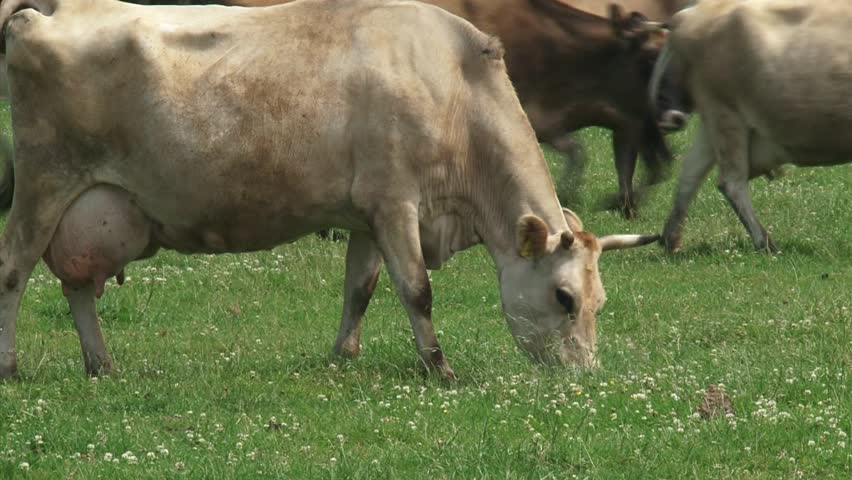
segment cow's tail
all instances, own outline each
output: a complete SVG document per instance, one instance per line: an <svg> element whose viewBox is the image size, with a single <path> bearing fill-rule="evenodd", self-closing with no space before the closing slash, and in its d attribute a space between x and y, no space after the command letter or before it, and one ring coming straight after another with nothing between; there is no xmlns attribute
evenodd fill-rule
<svg viewBox="0 0 852 480"><path fill-rule="evenodd" d="M664 45L654 66L652 73L649 90L649 103L656 113L656 107L659 96L661 82L672 60L672 49L669 40Z"/></svg>
<svg viewBox="0 0 852 480"><path fill-rule="evenodd" d="M5 29L7 21L11 16L19 11L26 9L33 9L44 15L52 15L56 10L60 0L3 0L0 6L0 52L5 52Z"/></svg>
<svg viewBox="0 0 852 480"><path fill-rule="evenodd" d="M4 135L0 135L0 212L4 212L11 207L14 190L14 174L13 151L12 146L8 138Z"/></svg>

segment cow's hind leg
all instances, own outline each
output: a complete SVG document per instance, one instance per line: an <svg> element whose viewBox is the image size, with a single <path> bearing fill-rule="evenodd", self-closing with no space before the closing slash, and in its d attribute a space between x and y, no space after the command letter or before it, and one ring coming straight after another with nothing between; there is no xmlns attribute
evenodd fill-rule
<svg viewBox="0 0 852 480"><path fill-rule="evenodd" d="M749 233L756 248L764 250L777 251L764 228L757 219L750 197L748 183L750 176L750 131L740 118L739 114L719 106L712 123L707 125L714 127L710 132L719 166L718 188L728 201Z"/></svg>
<svg viewBox="0 0 852 480"><path fill-rule="evenodd" d="M662 241L667 250L672 253L681 247L682 230L689 206L707 175L715 162L715 158L709 144L704 126L702 125L696 134L691 147L683 163L674 200L673 206L663 231Z"/></svg>
<svg viewBox="0 0 852 480"><path fill-rule="evenodd" d="M19 183L15 192L15 202L0 240L0 379L12 377L17 372L16 329L17 317L21 298L33 269L46 248L63 211L77 192L69 192L48 196L30 195L26 184ZM46 181L44 183L32 182L46 188L50 183ZM70 184L74 183L66 179L61 180Z"/></svg>
<svg viewBox="0 0 852 480"><path fill-rule="evenodd" d="M631 136L621 130L617 130L613 132L613 145L615 165L617 173L619 191L616 199L611 206L621 211L625 218L631 219L635 217L638 203L633 188L633 181L638 153L636 146L636 142L632 140Z"/></svg>
<svg viewBox="0 0 852 480"><path fill-rule="evenodd" d="M455 376L439 345L432 322L432 291L420 243L417 207L409 203L388 202L391 206L385 207L374 219L376 239L381 250L390 275L409 316L419 355L425 367L429 370L436 370L448 379L454 380Z"/></svg>
<svg viewBox="0 0 852 480"><path fill-rule="evenodd" d="M96 309L96 283L92 282L79 289L65 288L66 295L80 340L83 358L86 371L89 375L96 376L102 374L110 374L112 367L112 361L107 349L98 320Z"/></svg>
<svg viewBox="0 0 852 480"><path fill-rule="evenodd" d="M752 239L756 249L777 252L777 248L771 240L767 232L757 218L750 198L747 171L745 176L739 175L733 178L724 172L720 172L720 181L718 188L728 201L736 213L741 222L747 229Z"/></svg>
<svg viewBox="0 0 852 480"><path fill-rule="evenodd" d="M338 336L334 346L334 354L355 359L360 353L360 341L361 323L376 286L378 280L382 262L381 252L368 233L354 231L350 233L346 259L343 312Z"/></svg>

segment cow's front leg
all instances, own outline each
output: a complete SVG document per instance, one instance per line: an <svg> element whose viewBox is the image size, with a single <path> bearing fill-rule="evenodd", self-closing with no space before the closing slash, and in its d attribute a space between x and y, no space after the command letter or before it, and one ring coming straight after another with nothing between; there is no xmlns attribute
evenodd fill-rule
<svg viewBox="0 0 852 480"><path fill-rule="evenodd" d="M696 134L691 148L683 162L672 209L663 231L662 241L667 251L672 252L679 250L681 246L683 225L690 205L707 175L715 162L714 153L710 147L704 125L702 125Z"/></svg>
<svg viewBox="0 0 852 480"><path fill-rule="evenodd" d="M410 204L398 204L394 207L385 209L375 218L373 223L378 244L381 250L390 275L396 287L398 294L408 313L419 355L425 367L429 370L436 370L448 379L454 380L455 376L440 347L435 334L431 316L432 308L432 291L420 244L417 207Z"/></svg>
<svg viewBox="0 0 852 480"><path fill-rule="evenodd" d="M360 341L361 323L378 281L382 261L381 252L369 233L354 231L350 233L346 259L343 312L338 336L334 346L334 354L349 358L357 358L360 352Z"/></svg>
<svg viewBox="0 0 852 480"><path fill-rule="evenodd" d="M93 376L109 374L112 369L112 361L105 344L96 311L95 288L94 282L78 289L64 288L79 337L81 346L86 373Z"/></svg>

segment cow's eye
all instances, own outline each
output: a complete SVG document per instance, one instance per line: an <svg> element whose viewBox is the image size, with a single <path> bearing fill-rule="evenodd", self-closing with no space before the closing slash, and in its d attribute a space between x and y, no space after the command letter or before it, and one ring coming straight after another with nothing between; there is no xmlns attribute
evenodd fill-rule
<svg viewBox="0 0 852 480"><path fill-rule="evenodd" d="M575 302L573 296L565 289L560 288L556 290L556 299L561 306L565 309L567 313L571 314L575 314Z"/></svg>

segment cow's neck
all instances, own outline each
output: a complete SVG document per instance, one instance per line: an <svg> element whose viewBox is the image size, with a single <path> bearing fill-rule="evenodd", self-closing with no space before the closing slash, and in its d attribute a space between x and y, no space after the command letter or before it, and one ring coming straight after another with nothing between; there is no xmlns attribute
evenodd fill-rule
<svg viewBox="0 0 852 480"><path fill-rule="evenodd" d="M478 201L472 202L475 206L475 228L484 245L489 251L499 268L507 261L518 256L517 233L519 220L525 215L533 214L545 221L551 234L564 231L568 228L553 186L545 161L537 144L533 143L536 148L535 152L522 158L514 158L500 168L491 168L488 174L479 176L479 180L483 183L480 187Z"/></svg>

